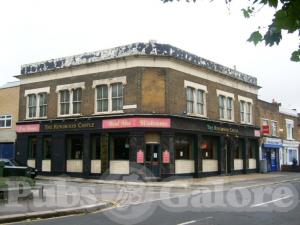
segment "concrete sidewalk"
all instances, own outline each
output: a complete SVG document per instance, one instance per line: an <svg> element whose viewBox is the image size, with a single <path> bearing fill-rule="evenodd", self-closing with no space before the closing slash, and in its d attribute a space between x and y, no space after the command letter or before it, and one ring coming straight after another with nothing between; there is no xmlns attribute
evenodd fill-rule
<svg viewBox="0 0 300 225"><path fill-rule="evenodd" d="M240 182L257 181L280 180L284 180L300 178L300 173L285 173L277 172L275 173L270 173L262 174L258 173L248 174L229 176L216 176L201 178L178 178L174 180L166 180L158 182L129 181L123 180L114 180L92 179L76 178L72 177L60 176L38 176L37 179L40 180L54 181L75 182L83 183L104 184L120 185L137 186L153 187L176 188L192 188L204 186L223 185L236 183Z"/></svg>
<svg viewBox="0 0 300 225"><path fill-rule="evenodd" d="M56 217L61 216L75 214L92 212L111 207L114 204L110 202L102 200L98 195L92 195L88 192L84 192L84 189L73 187L69 188L68 183L65 187L63 184L53 184L55 185L44 186L44 195L42 199L36 190L32 190L32 197L24 199L9 199L5 201L0 202L0 224L5 223L21 221L31 219Z"/></svg>

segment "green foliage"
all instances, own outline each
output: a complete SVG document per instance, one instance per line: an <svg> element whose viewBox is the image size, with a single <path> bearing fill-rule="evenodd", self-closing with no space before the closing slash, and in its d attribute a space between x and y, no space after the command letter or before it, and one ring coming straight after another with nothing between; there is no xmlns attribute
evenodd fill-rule
<svg viewBox="0 0 300 225"><path fill-rule="evenodd" d="M298 32L298 36L300 37L300 0L248 0L249 4L248 8L241 9L242 13L245 18L249 18L258 12L257 8L267 5L270 7L275 8L276 12L275 11L274 17L271 23L268 27L264 34L261 33L263 32L260 28L258 31L254 31L250 36L248 40L256 45L259 43L264 41L265 45L269 46L278 45L282 39L282 31L286 31L290 33ZM300 46L298 46L298 49L293 52L291 56L292 61L300 62ZM165 3L169 2L173 2L175 0L160 0ZM195 2L198 0L184 0L187 2ZM225 0L226 4L228 4L234 0Z"/></svg>
<svg viewBox="0 0 300 225"><path fill-rule="evenodd" d="M256 45L260 42L261 42L263 38L260 32L258 31L256 31L252 33L247 41L252 42Z"/></svg>

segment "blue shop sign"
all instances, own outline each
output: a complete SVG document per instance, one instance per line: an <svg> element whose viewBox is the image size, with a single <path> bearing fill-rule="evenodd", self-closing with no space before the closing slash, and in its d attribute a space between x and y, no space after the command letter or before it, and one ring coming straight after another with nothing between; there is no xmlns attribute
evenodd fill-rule
<svg viewBox="0 0 300 225"><path fill-rule="evenodd" d="M264 138L263 141L263 147L266 148L282 148L282 141L281 139L273 138Z"/></svg>

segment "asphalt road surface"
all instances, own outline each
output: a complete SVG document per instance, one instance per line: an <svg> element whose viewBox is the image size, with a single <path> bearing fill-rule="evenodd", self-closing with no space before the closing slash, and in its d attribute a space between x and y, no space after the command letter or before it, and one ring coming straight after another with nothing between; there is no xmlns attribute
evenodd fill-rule
<svg viewBox="0 0 300 225"><path fill-rule="evenodd" d="M300 180L296 179L290 179L290 181L283 180L279 180L252 181L251 183L243 182L235 184L230 184L225 186L197 187L193 190L171 188L152 188L124 187L113 185L94 185L96 192L94 193L98 199L102 198L114 202L115 206L95 213L77 215L48 219L22 222L14 224L55 225L53 224L68 225L90 225L133 224L158 225L162 224L169 225L248 225L256 224L257 225L300 225L300 206L299 202L300 190ZM83 189L85 184L74 184Z"/></svg>

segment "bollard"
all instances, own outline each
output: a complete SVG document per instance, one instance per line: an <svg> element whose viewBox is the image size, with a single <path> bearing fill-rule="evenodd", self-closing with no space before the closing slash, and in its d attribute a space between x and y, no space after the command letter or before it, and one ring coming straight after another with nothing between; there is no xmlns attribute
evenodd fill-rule
<svg viewBox="0 0 300 225"><path fill-rule="evenodd" d="M4 162L1 161L0 164L0 177L4 177L4 166L5 166Z"/></svg>

